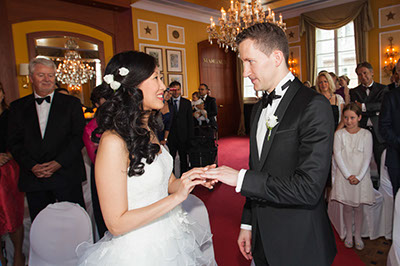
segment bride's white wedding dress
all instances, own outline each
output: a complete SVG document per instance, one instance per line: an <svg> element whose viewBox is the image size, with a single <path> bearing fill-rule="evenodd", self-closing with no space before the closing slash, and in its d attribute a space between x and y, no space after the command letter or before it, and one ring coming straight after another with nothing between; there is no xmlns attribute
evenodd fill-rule
<svg viewBox="0 0 400 266"><path fill-rule="evenodd" d="M114 236L107 232L103 238L95 244L83 243L78 246L77 251L79 259L78 265L116 265L120 266L127 265L171 266L190 265L216 265L215 259L204 255L202 251L213 244L210 232L191 219L179 204L178 206L163 216L144 226L120 236ZM171 155L161 146L162 151L151 164L145 163L145 173L140 176L127 177L128 210L130 210L147 206L168 196L168 183L172 170L173 161Z"/></svg>

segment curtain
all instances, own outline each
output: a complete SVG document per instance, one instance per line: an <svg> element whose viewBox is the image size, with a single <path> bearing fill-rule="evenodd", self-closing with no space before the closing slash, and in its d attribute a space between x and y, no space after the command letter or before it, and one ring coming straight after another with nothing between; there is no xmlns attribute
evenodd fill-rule
<svg viewBox="0 0 400 266"><path fill-rule="evenodd" d="M243 97L244 99L244 89L243 91L244 85L243 77L242 75L243 71L243 67L242 62L238 56L236 56L236 71L237 87L239 99L240 115L239 126L237 134L240 136L244 136L246 132L245 131L244 106L244 102Z"/></svg>
<svg viewBox="0 0 400 266"><path fill-rule="evenodd" d="M306 43L307 53L311 53L307 57L308 73L308 77L311 82L314 82L316 65L315 62L315 28L319 28L327 30L333 30L342 27L352 21L354 21L355 28L356 52L356 58L358 63L366 60L366 33L374 27L372 11L369 4L369 0L362 0L322 9L302 14L300 18L300 35L307 34Z"/></svg>

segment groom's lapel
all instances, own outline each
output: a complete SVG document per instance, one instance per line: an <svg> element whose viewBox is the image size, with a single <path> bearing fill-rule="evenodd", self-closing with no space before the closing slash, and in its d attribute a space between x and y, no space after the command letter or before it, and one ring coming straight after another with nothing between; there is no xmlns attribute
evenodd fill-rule
<svg viewBox="0 0 400 266"><path fill-rule="evenodd" d="M250 133L250 148L252 165L255 166L259 163L259 155L257 145L257 128L259 119L263 108L262 107L261 101L254 105L254 108L257 108L250 128L251 128Z"/></svg>
<svg viewBox="0 0 400 266"><path fill-rule="evenodd" d="M278 124L273 128L271 132L270 138L268 141L268 134L266 134L264 141L262 152L259 164L258 163L256 171L261 171L266 159L277 131L285 114L290 103L294 97L301 86L302 84L296 77L295 79L287 90L278 107L274 114L278 119Z"/></svg>

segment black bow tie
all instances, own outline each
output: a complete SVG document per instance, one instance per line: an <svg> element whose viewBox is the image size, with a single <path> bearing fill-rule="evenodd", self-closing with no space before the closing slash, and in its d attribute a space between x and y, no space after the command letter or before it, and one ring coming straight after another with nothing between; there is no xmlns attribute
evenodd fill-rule
<svg viewBox="0 0 400 266"><path fill-rule="evenodd" d="M265 108L269 105L272 105L272 103L274 99L278 99L282 97L283 96L277 95L275 93L275 88L270 94L264 93L262 99L262 104L263 108ZM291 80L288 80L281 88L282 92L283 91L289 87L291 83Z"/></svg>
<svg viewBox="0 0 400 266"><path fill-rule="evenodd" d="M40 105L42 104L44 100L49 103L50 103L51 97L49 96L45 96L47 97L39 98L35 98L35 101Z"/></svg>

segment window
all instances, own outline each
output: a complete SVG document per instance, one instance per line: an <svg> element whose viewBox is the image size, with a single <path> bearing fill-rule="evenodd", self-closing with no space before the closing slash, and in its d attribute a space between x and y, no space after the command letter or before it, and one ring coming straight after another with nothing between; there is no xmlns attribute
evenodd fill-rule
<svg viewBox="0 0 400 266"><path fill-rule="evenodd" d="M243 78L244 84L244 90L243 94L245 103L250 103L256 101L257 101L257 98L255 97L260 97L262 96L262 92L256 91L254 88L254 86L250 79L250 78L246 77L248 78Z"/></svg>
<svg viewBox="0 0 400 266"><path fill-rule="evenodd" d="M354 25L352 22L338 29L332 30L328 30L316 29L316 60L317 74L322 70L325 70L329 72L333 72L339 76L346 75L350 78L350 83L349 88L355 88L358 84L358 78L355 72L356 64L355 42L354 31Z"/></svg>

